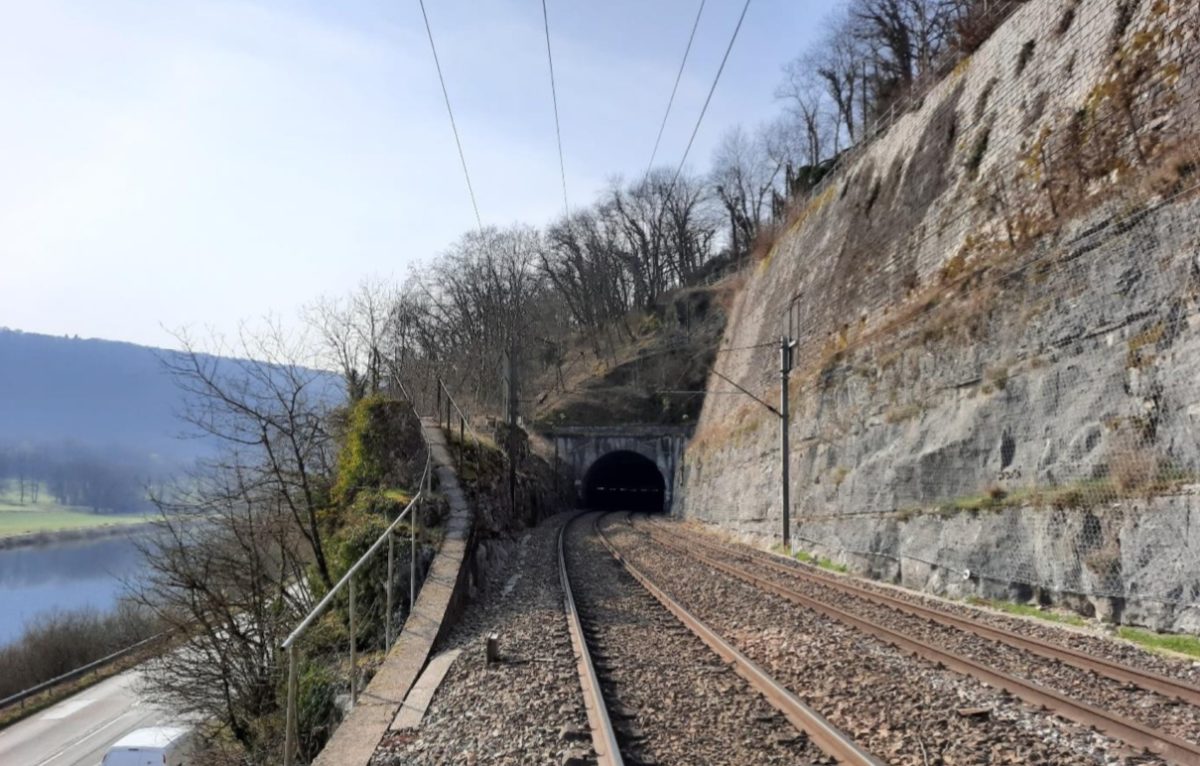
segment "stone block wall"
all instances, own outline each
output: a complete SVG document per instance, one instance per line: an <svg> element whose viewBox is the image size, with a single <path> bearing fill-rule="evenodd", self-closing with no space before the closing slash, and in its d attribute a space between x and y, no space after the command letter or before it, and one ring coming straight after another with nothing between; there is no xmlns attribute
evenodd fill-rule
<svg viewBox="0 0 1200 766"><path fill-rule="evenodd" d="M950 590L955 567L990 573L970 587L1060 599L1081 591L1084 607L1120 619L1186 627L1200 572L1174 564L1175 578L1145 584L1143 558L1199 559L1188 535L1163 535L1191 518L1192 490L1200 476L1200 196L1200 5L1179 0L1031 0L889 131L852 157L817 194L798 203L790 224L766 259L754 265L727 327L724 344L751 347L787 332L798 339L791 428L793 519L829 552L869 551L867 570L938 590ZM778 422L756 403L724 395L708 397L678 478L676 512L769 540L780 530ZM1068 526L1120 514L1120 523L1103 523L1094 547L1111 553L1104 583L1060 573L1085 571L1090 548L1054 548L1045 513L1058 513ZM722 372L771 401L779 397L776 351L761 347L721 359ZM935 565L927 575L880 562L909 548ZM1046 556L1046 567L1026 571L988 555L1000 538L1016 559ZM1172 539L1152 556L1139 541ZM709 390L729 389L714 375Z"/></svg>

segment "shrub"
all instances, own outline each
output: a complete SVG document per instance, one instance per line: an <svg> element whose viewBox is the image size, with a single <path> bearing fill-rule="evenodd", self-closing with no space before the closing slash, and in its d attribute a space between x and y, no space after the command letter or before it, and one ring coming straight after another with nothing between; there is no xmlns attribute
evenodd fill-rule
<svg viewBox="0 0 1200 766"><path fill-rule="evenodd" d="M1118 431L1108 458L1108 473L1114 487L1122 494L1131 494L1149 490L1158 478L1161 461L1156 451L1152 446L1133 434L1125 431Z"/></svg>
<svg viewBox="0 0 1200 766"><path fill-rule="evenodd" d="M148 614L130 602L121 601L115 610L107 614L91 607L72 610L57 610L42 614L27 623L21 637L14 643L0 649L0 697L6 697L76 669L134 644L159 632L156 625Z"/></svg>
<svg viewBox="0 0 1200 766"><path fill-rule="evenodd" d="M341 450L339 454L337 480L332 492L335 502L345 505L352 503L360 489L413 485L423 465L424 450L419 431L420 426L407 403L373 394L356 402L349 411Z"/></svg>

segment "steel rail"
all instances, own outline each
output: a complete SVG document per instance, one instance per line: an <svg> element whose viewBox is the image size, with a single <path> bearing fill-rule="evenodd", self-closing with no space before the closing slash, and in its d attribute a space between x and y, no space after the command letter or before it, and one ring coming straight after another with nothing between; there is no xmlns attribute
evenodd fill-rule
<svg viewBox="0 0 1200 766"><path fill-rule="evenodd" d="M623 766L623 760L591 656L573 595L565 558L565 532L583 514L577 514L560 527L557 545L559 572L563 595L564 608L571 640L575 651L577 668L582 688L593 744L599 766Z"/></svg>
<svg viewBox="0 0 1200 766"><path fill-rule="evenodd" d="M755 551L742 552L733 548L689 537L689 541L713 551L731 554L763 565L772 570L791 576L798 576L886 608L909 613L939 624L947 624L991 640L1121 682L1135 685L1145 690L1165 695L1200 707L1200 687L1165 675L1141 669L1034 637L1025 636L1006 628L990 625L976 619L951 613L865 588L844 577L826 573L800 564L794 566L777 561ZM663 533L679 539L678 534L664 529L656 523Z"/></svg>
<svg viewBox="0 0 1200 766"><path fill-rule="evenodd" d="M654 583L640 570L625 558L599 527L600 514L593 519L593 527L599 539L613 557L652 595L682 623L726 662L794 726L807 734L821 750L841 763L857 766L883 766L884 762L859 745L855 741L802 701L793 693L770 676L766 671L714 631Z"/></svg>
<svg viewBox="0 0 1200 766"><path fill-rule="evenodd" d="M1184 766L1200 766L1200 746L1164 732L1156 730L1027 680L996 670L963 655L927 644L902 632L801 593L795 590L674 543L656 538L658 544L692 558L755 587L831 618L892 645L903 651L920 657L1009 693L1036 707L1045 708L1079 724L1096 729L1131 746L1139 747Z"/></svg>

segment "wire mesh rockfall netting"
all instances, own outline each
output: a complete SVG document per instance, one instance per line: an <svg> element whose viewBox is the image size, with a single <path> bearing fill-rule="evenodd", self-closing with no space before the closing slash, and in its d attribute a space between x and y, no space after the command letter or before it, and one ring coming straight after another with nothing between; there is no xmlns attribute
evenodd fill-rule
<svg viewBox="0 0 1200 766"><path fill-rule="evenodd" d="M792 379L793 509L800 545L864 557L872 568L924 569L927 577L994 585L1011 596L1047 591L1109 600L1097 609L1163 611L1173 625L1200 596L1200 439L1200 338L1197 334L1200 293L1200 6L1178 0L1038 1L1019 8L983 47L812 196L796 203L786 231L762 268L779 271L774 283L753 287L745 302L789 306L777 323L764 319L764 338L781 328L799 341ZM778 395L778 369L768 348L729 371L747 388ZM759 428L731 404L700 428Z"/></svg>

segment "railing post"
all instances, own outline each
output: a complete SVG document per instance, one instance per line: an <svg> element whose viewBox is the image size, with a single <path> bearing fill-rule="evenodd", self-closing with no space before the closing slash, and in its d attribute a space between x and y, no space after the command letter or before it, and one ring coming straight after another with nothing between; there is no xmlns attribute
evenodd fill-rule
<svg viewBox="0 0 1200 766"><path fill-rule="evenodd" d="M452 421L451 416L452 416L451 409L452 404L448 393L447 391L446 402L446 425L447 437L449 437L452 425Z"/></svg>
<svg viewBox="0 0 1200 766"><path fill-rule="evenodd" d="M420 506L419 502L413 508L410 520L410 599L409 606L410 614L415 605L416 591L415 535L416 530L417 516Z"/></svg>
<svg viewBox="0 0 1200 766"><path fill-rule="evenodd" d="M283 762L284 766L291 766L293 762L293 756L296 745L297 733L296 697L297 691L297 670L295 656L295 643L287 647L288 667L287 693L285 728L285 738Z"/></svg>
<svg viewBox="0 0 1200 766"><path fill-rule="evenodd" d="M442 386L440 376L436 378L435 390L436 394L436 403L435 412L440 415L441 410Z"/></svg>
<svg viewBox="0 0 1200 766"><path fill-rule="evenodd" d="M464 454L466 449L465 434L465 418L460 415L460 442L459 449L458 472L460 480L462 479L462 475L464 464Z"/></svg>
<svg viewBox="0 0 1200 766"><path fill-rule="evenodd" d="M394 533L389 531L386 594L385 644L385 654L391 647L393 640L393 601L394 579Z"/></svg>
<svg viewBox="0 0 1200 766"><path fill-rule="evenodd" d="M351 706L355 705L357 700L357 658L356 635L356 594L355 579L351 577L348 584L349 592L349 624L350 656L350 684Z"/></svg>

